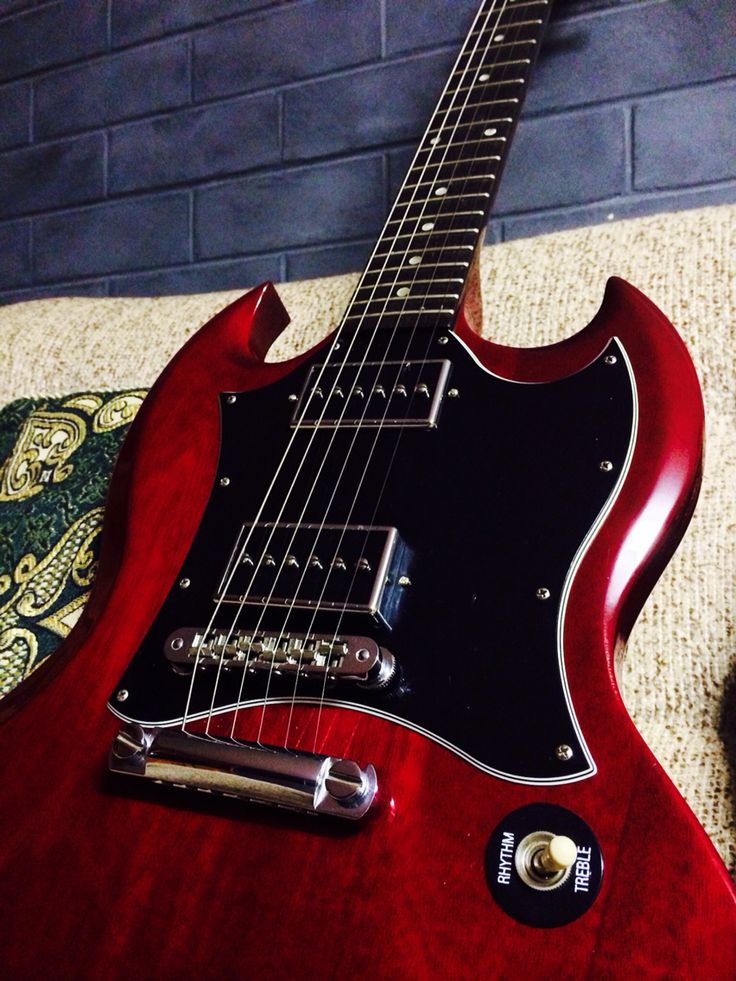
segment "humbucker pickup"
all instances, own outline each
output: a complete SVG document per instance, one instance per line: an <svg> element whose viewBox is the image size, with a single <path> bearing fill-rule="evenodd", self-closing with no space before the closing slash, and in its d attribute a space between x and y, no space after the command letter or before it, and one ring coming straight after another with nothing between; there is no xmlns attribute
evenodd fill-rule
<svg viewBox="0 0 736 981"><path fill-rule="evenodd" d="M395 528L381 527L280 523L264 523L242 526L238 539L217 591L216 601L236 604L316 610L340 614L344 612L365 613L388 626L402 588L408 584L407 567L407 551Z"/></svg>
<svg viewBox="0 0 736 981"><path fill-rule="evenodd" d="M395 427L431 428L436 425L450 370L450 360L430 360L426 361L398 361L313 365L310 371L291 420L292 427L324 428Z"/></svg>
<svg viewBox="0 0 736 981"><path fill-rule="evenodd" d="M323 680L326 674L330 682L351 682L370 687L384 687L395 673L394 657L370 638L338 635L322 635L287 632L209 629L180 628L171 633L165 644L165 656L173 664L205 668L240 668L250 673L266 672L277 677L294 676Z"/></svg>

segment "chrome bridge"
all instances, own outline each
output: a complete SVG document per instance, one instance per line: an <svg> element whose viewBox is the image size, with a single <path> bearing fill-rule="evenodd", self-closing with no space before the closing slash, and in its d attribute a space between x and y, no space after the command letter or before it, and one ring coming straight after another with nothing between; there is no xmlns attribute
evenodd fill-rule
<svg viewBox="0 0 736 981"><path fill-rule="evenodd" d="M376 773L372 764L362 768L351 760L283 749L275 749L241 741L204 738L181 730L141 726L134 723L125 723L117 734L109 753L109 769L115 773L147 778L159 784L167 784L307 813L357 820L364 817L374 800L377 789Z"/></svg>
<svg viewBox="0 0 736 981"><path fill-rule="evenodd" d="M191 628L174 630L164 644L165 657L173 664L190 667L239 669L252 674L266 672L277 677L292 676L323 681L326 675L329 682L350 682L371 688L381 688L391 680L396 668L394 656L367 637L325 635L272 631L225 630L213 628L208 631Z"/></svg>
<svg viewBox="0 0 736 981"><path fill-rule="evenodd" d="M397 361L315 365L311 368L291 420L292 427L324 428L393 427L431 428L436 426L440 408L445 392L451 364L449 360Z"/></svg>

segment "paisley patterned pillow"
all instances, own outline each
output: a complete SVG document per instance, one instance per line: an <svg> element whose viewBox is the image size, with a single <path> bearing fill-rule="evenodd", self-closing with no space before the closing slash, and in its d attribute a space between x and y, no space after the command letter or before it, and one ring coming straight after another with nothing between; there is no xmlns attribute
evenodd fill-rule
<svg viewBox="0 0 736 981"><path fill-rule="evenodd" d="M124 436L145 395L143 389L114 393L82 393L56 399L20 399L0 409L0 699L9 692L57 648L76 622L87 599L96 570L105 497L112 468Z"/></svg>

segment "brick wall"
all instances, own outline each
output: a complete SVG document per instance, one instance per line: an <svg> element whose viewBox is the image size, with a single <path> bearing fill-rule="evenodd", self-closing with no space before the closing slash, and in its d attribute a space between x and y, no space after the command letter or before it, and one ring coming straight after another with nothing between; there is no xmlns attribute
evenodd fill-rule
<svg viewBox="0 0 736 981"><path fill-rule="evenodd" d="M361 268L476 6L476 0L11 0L0 0L0 302L59 294L105 295L154 294L249 286L265 278L286 280ZM555 18L533 82L491 223L490 237L498 240L644 213L736 200L736 6L733 0L557 0Z"/></svg>

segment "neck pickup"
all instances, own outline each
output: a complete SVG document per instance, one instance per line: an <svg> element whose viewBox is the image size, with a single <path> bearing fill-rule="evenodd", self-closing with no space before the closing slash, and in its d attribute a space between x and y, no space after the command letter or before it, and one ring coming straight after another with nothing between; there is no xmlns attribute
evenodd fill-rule
<svg viewBox="0 0 736 981"><path fill-rule="evenodd" d="M325 428L372 428L395 427L432 428L436 425L450 370L450 362L446 360L426 361L394 361L315 365L311 369L291 421L292 427Z"/></svg>

